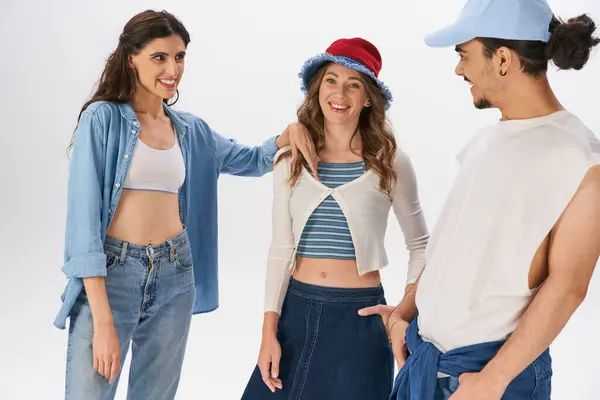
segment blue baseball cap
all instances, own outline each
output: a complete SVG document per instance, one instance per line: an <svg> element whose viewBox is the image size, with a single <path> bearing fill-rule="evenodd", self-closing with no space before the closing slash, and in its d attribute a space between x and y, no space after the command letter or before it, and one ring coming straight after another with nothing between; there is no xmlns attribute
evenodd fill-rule
<svg viewBox="0 0 600 400"><path fill-rule="evenodd" d="M430 34L425 37L425 42L428 46L437 47L454 46L479 37L514 40L528 40L548 42L550 38L549 27L553 14L546 0L468 0L457 19L452 25Z"/></svg>

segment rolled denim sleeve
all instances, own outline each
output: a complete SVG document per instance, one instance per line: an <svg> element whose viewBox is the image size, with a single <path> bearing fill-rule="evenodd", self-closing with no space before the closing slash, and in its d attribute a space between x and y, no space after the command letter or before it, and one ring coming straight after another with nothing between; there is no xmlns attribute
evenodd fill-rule
<svg viewBox="0 0 600 400"><path fill-rule="evenodd" d="M267 140L260 146L251 147L239 144L233 139L226 138L212 131L211 131L216 141L216 156L222 173L240 176L261 176L272 171L274 158L278 150L276 143L276 136Z"/></svg>
<svg viewBox="0 0 600 400"><path fill-rule="evenodd" d="M82 115L75 133L75 138L68 182L67 209L63 273L69 278L82 278L96 276L106 276L106 259L103 248L101 220L102 200L102 185L104 174L104 135L96 116L86 110Z"/></svg>

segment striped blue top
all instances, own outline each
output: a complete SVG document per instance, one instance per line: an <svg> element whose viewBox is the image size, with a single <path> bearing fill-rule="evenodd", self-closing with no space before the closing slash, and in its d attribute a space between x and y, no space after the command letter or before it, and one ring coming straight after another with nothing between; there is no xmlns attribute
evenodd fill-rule
<svg viewBox="0 0 600 400"><path fill-rule="evenodd" d="M335 199L330 194L313 212L307 222L300 239L297 252L297 256L309 258L352 260L356 259L354 247L346 218ZM317 167L320 182L330 188L335 188L359 178L366 170L364 161L348 163L332 163L320 162ZM308 166L306 167L312 173Z"/></svg>

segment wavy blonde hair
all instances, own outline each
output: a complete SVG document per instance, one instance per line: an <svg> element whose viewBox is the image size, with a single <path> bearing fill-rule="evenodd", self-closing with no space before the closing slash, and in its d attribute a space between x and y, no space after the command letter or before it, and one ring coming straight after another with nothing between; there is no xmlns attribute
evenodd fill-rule
<svg viewBox="0 0 600 400"><path fill-rule="evenodd" d="M363 147L363 156L366 168L374 170L380 178L380 189L389 194L397 178L397 174L394 165L397 145L391 127L385 115L386 99L377 86L374 80L365 74L361 73L367 96L372 106L363 108L360 115L357 129L353 136L360 133ZM317 154L323 149L325 141L324 116L319 101L319 89L328 66L332 62L328 62L321 66L309 83L307 94L303 103L298 110L297 114L299 122L307 128L314 143ZM306 162L300 152L291 168L290 185L295 185ZM291 156L291 149L282 154L276 162Z"/></svg>

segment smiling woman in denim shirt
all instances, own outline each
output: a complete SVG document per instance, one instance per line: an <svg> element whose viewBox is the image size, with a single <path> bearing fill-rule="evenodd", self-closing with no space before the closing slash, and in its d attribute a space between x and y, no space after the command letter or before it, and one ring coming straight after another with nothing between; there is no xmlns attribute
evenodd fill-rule
<svg viewBox="0 0 600 400"><path fill-rule="evenodd" d="M217 257L217 179L221 173L245 176L261 176L271 171L275 154L280 147L291 145L309 159L316 159L311 139L299 125L253 149L214 133L203 120L191 114L173 110L168 100L178 97L177 87L183 75L185 55L191 37L180 21L169 13L149 10L134 16L125 26L117 48L108 59L97 90L81 111L72 146L72 159L68 187L68 204L63 271L69 280L62 297L63 303L54 324L63 330L70 317L66 378L66 399L114 399L122 362L131 343L132 355L127 398L151 400L174 398L178 385L192 314L212 311L218 306Z"/></svg>

